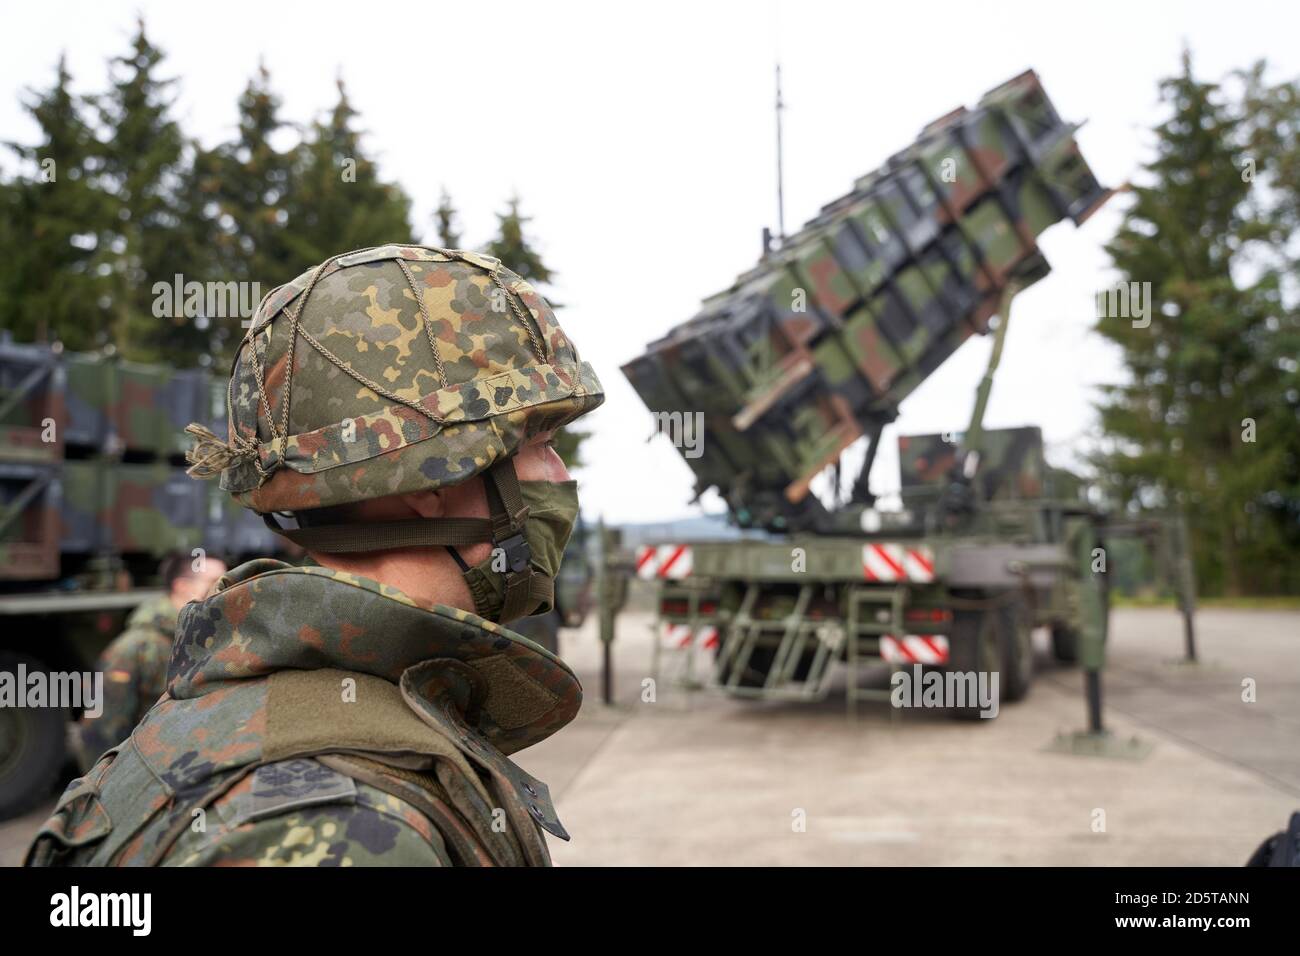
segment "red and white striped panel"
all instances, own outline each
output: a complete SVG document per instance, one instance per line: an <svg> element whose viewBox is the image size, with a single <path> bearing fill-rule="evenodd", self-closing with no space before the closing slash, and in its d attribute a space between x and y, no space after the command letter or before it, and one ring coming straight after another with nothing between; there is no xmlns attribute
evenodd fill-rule
<svg viewBox="0 0 1300 956"><path fill-rule="evenodd" d="M885 634L880 641L881 656L886 662L897 663L942 664L947 662L949 657L948 637L940 635L905 635L901 640Z"/></svg>
<svg viewBox="0 0 1300 956"><path fill-rule="evenodd" d="M643 580L666 579L683 579L690 575L693 564L693 555L691 546L668 544L669 545L645 546L638 549L636 560L636 576Z"/></svg>
<svg viewBox="0 0 1300 956"><path fill-rule="evenodd" d="M666 624L664 631L664 644L671 649L688 649L694 642L691 626L687 624ZM698 631L699 647L706 650L712 650L718 647L719 639L717 627L712 625L702 625Z"/></svg>
<svg viewBox="0 0 1300 956"><path fill-rule="evenodd" d="M864 578L869 581L882 582L908 581L926 583L934 581L934 557L932 549L924 546L911 547L897 543L869 543L863 546L863 566Z"/></svg>

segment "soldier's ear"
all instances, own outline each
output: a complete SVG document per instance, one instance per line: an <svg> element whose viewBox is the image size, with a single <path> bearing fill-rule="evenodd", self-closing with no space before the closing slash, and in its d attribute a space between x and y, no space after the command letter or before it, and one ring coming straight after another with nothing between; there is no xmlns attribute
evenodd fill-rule
<svg viewBox="0 0 1300 956"><path fill-rule="evenodd" d="M427 518L444 517L447 512L447 504L444 490L440 488L435 490L424 490L408 493L401 496L403 503L419 516Z"/></svg>

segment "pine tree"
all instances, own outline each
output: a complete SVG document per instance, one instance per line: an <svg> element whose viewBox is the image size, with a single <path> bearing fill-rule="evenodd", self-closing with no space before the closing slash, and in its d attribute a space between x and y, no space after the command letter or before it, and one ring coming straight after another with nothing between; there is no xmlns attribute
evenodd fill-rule
<svg viewBox="0 0 1300 956"><path fill-rule="evenodd" d="M139 21L128 55L113 58L110 65L111 89L97 102L104 131L105 178L117 208L117 221L108 234L114 254L113 343L128 358L190 366L211 353L210 325L205 316L188 316L177 302L166 316L155 317L155 283L172 284L175 275L202 282L208 273L209 250L192 162L193 149L172 117L172 88L177 81L158 77L164 54L149 41L143 21Z"/></svg>
<svg viewBox="0 0 1300 956"><path fill-rule="evenodd" d="M447 249L461 249L462 237L457 221L458 217L445 186L441 193L440 203L434 214L434 220L438 241L441 247Z"/></svg>
<svg viewBox="0 0 1300 956"><path fill-rule="evenodd" d="M54 85L44 93L31 92L24 106L41 130L41 141L35 146L7 144L23 163L22 174L0 187L0 255L6 267L0 271L0 326L13 332L18 341L61 341L70 349L89 350L107 342L109 315L102 302L106 284L98 269L105 260L107 231L113 220L113 208L96 179L102 151L86 118L84 101L73 94L65 57L59 58Z"/></svg>
<svg viewBox="0 0 1300 956"><path fill-rule="evenodd" d="M1283 445L1281 468L1274 488L1259 502L1255 519L1274 530L1268 554L1261 554L1257 575L1274 590L1300 594L1300 566L1294 558L1300 551L1300 293L1300 248L1292 238L1300 234L1300 81L1293 79L1273 84L1266 81L1267 65L1261 61L1235 77L1243 84L1247 151L1243 175L1250 184L1250 205L1265 228L1265 259L1282 276L1283 304L1274 333L1265 341L1272 347L1270 361L1281 380L1269 418L1268 441Z"/></svg>
<svg viewBox="0 0 1300 956"><path fill-rule="evenodd" d="M517 195L508 200L507 211L498 214L498 234L488 245L486 251L503 262L507 267L535 285L545 285L553 282L553 275L526 238L525 228L532 218L523 216L520 210L521 201Z"/></svg>
<svg viewBox="0 0 1300 956"><path fill-rule="evenodd" d="M308 140L298 148L295 165L295 185L285 204L288 214L285 242L296 265L305 269L334 254L368 246L414 241L409 218L410 201L400 187L381 180L376 164L366 155L361 134L353 125L357 115L347 98L345 86L340 79L337 83L339 98L327 121L314 123Z"/></svg>
<svg viewBox="0 0 1300 956"><path fill-rule="evenodd" d="M199 153L195 162L198 187L215 240L215 257L219 281L232 280L257 284L262 295L298 274L310 264L294 257L286 237L289 224L288 205L295 187L294 148L277 149L272 140L291 125L280 117L281 102L271 89L269 71L261 64L256 74L248 83L239 100L239 124L236 139ZM224 355L234 348L243 334L239 319L229 318L216 332L216 348Z"/></svg>
<svg viewBox="0 0 1300 956"><path fill-rule="evenodd" d="M1150 326L1144 327L1129 314L1100 317L1096 330L1120 347L1129 382L1106 388L1099 413L1112 447L1098 462L1113 477L1119 498L1131 508L1176 506L1185 510L1193 535L1198 580L1203 591L1241 593L1247 583L1243 569L1261 546L1251 513L1274 486L1281 462L1283 442L1246 441L1248 419L1264 430L1273 419L1280 382L1269 339L1279 316L1278 274L1270 269L1247 281L1245 251L1263 234L1259 223L1248 215L1248 183L1242 178L1242 118L1223 98L1217 85L1196 80L1186 53L1181 74L1161 82L1161 94L1171 113L1155 130L1156 156L1146 167L1146 183L1136 186L1122 226L1106 249L1125 283L1150 283Z"/></svg>
<svg viewBox="0 0 1300 956"><path fill-rule="evenodd" d="M506 212L498 214L498 234L486 247L487 253L501 260L504 265L534 285L542 287L552 283L554 275L527 238L525 228L532 220L521 213L521 201L517 195L508 200ZM574 468L582 466L581 445L590 436L590 432L569 425L556 433L555 450L568 467ZM557 310L562 307L551 300L552 307Z"/></svg>
<svg viewBox="0 0 1300 956"><path fill-rule="evenodd" d="M1266 81L1267 64L1261 61L1249 69L1238 73L1236 79L1243 85L1244 117L1247 136L1246 167L1242 173L1252 185L1251 196L1260 217L1278 230L1270 236L1271 247L1295 264L1300 260L1300 251L1285 241L1300 230L1300 81L1294 79L1273 84Z"/></svg>

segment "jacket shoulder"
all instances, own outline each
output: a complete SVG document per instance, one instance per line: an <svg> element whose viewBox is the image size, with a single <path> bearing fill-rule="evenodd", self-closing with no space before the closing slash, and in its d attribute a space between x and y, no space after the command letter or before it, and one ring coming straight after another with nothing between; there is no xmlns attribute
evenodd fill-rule
<svg viewBox="0 0 1300 956"><path fill-rule="evenodd" d="M116 667L130 668L143 662L150 663L160 660L165 668L170 657L172 645L170 636L156 628L145 626L130 626L113 640L103 651L100 660L101 669Z"/></svg>
<svg viewBox="0 0 1300 956"><path fill-rule="evenodd" d="M451 865L441 837L423 814L396 797L332 769L311 758L293 758L259 766L198 815L161 862L170 866L428 866Z"/></svg>

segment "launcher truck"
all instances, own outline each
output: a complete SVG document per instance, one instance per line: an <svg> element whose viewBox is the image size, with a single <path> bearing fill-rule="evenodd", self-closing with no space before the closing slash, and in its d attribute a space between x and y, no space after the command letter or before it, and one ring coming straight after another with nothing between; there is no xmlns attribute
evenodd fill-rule
<svg viewBox="0 0 1300 956"><path fill-rule="evenodd" d="M1028 694L1033 679L1032 628L1049 628L1056 657L1083 663L1099 732L1100 676L1107 617L1105 537L1120 528L1095 504L1077 476L1046 463L1040 428L985 429L983 420L1015 294L1050 273L1036 239L1061 219L1081 224L1112 195L1097 181L1035 73L1029 70L925 127L916 142L864 177L796 233L767 248L758 265L622 368L627 378L696 475L696 498L714 488L737 526L767 531L766 539L720 542L666 541L635 553L634 574L658 584L656 672L672 661L677 679L739 697L813 701L827 696L835 663L845 665L847 707L891 691L862 687L860 672L872 665L964 675L997 674L1000 702ZM879 509L868 479L884 427L897 417L900 403L969 338L993 333L992 355L964 431L900 437L901 509ZM847 493L827 504L811 491L811 483L859 439L866 442L864 463ZM954 715L969 717L985 710L969 699L948 702ZM1184 560L1178 582L1190 623L1190 584Z"/></svg>

